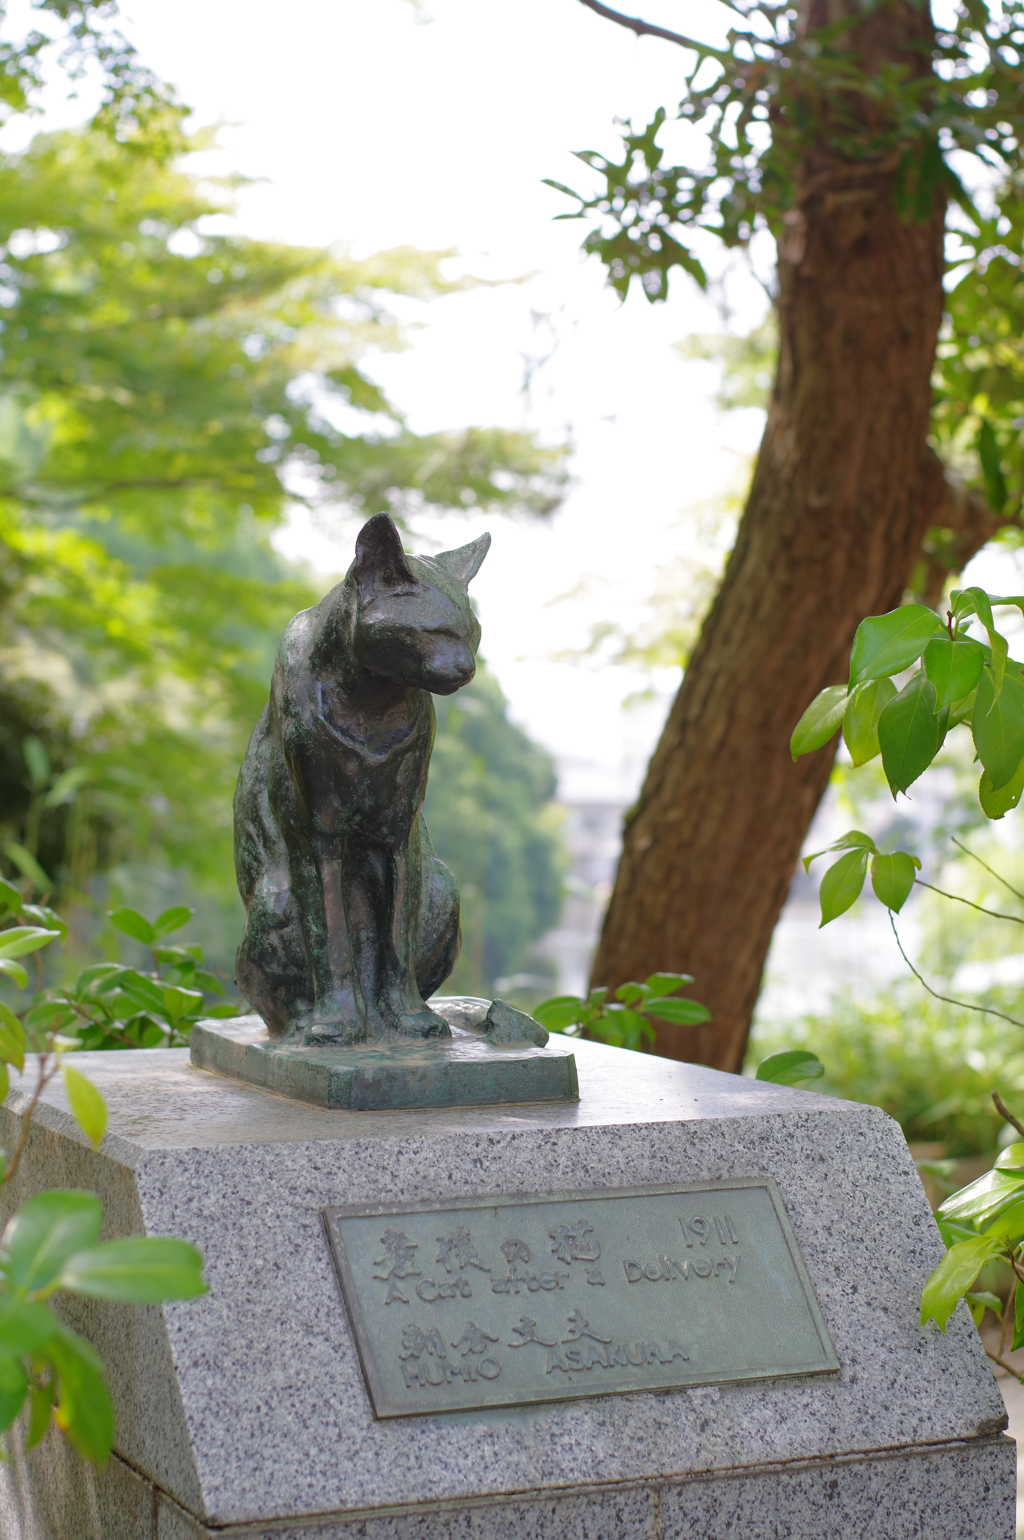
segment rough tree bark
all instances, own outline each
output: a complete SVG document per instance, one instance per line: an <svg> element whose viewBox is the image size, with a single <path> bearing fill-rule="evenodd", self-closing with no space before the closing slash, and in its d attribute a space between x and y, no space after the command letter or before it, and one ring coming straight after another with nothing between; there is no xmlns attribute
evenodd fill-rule
<svg viewBox="0 0 1024 1540"><path fill-rule="evenodd" d="M946 572L985 542L997 522L980 501L950 483L926 441L931 403L930 378L942 308L944 210L938 199L928 223L903 222L895 210L891 166L839 163L823 154L809 156L800 169L799 194L778 251L779 366L769 415L736 545L625 832L623 855L593 970L593 982L613 986L663 968L695 974L694 994L711 1008L712 1026L692 1029L660 1024L655 1052L737 1072L741 1066L770 939L809 825L830 777L834 746L792 763L787 740L803 709L823 686L845 680L853 633L862 618L897 606L912 583L935 598ZM900 57L931 28L926 9L900 0L873 13L864 46L869 59ZM956 533L925 541L936 524Z"/></svg>

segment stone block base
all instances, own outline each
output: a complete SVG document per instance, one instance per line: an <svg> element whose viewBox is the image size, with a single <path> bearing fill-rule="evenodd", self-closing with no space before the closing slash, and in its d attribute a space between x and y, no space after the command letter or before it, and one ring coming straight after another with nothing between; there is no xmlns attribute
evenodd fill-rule
<svg viewBox="0 0 1024 1540"><path fill-rule="evenodd" d="M210 1293L159 1308L67 1299L59 1308L105 1359L117 1418L115 1457L98 1478L55 1436L0 1468L0 1540L537 1540L1013 1540L1016 1446L1001 1436L1006 1412L966 1306L957 1307L945 1333L919 1323L920 1292L944 1250L900 1129L878 1109L579 1041L580 1101L395 1111L324 1110L194 1066L185 1050L92 1053L83 1067L109 1103L108 1135L94 1152L69 1114L59 1079L45 1089L8 1204L48 1187L95 1190L106 1208L105 1236L178 1234L202 1249ZM628 1389L613 1394L376 1417L325 1228L325 1210L379 1212L381 1244L394 1215L459 1207L527 1212L530 1194L545 1197L738 1188L753 1181L774 1182L839 1367L830 1372ZM552 1316L539 1292L508 1300L496 1276L445 1297L451 1347L473 1326L515 1348L514 1334ZM592 1215L592 1233L604 1235L600 1300L624 1254L611 1221ZM15 1147L30 1096L16 1088L0 1111L0 1144ZM743 1239L744 1280L770 1255L766 1229ZM705 1304L680 1295L699 1347ZM760 1316L766 1363L779 1334L769 1308ZM440 1255L440 1234L419 1234L422 1267ZM539 1254L559 1230L535 1225L527 1238ZM424 1319L407 1297L398 1323L403 1331ZM688 1218L692 1239L711 1235L708 1219ZM637 1330L654 1307L636 1294Z"/></svg>
<svg viewBox="0 0 1024 1540"><path fill-rule="evenodd" d="M212 1527L202 1523L115 1456L99 1478L52 1438L45 1446L0 1472L0 1533L9 1540L278 1540L508 1540L703 1540L922 1540L1013 1540L1015 1519L1016 1446L1005 1437L888 1453L728 1472L679 1482L618 1485L531 1497L515 1494L496 1500L441 1504Z"/></svg>

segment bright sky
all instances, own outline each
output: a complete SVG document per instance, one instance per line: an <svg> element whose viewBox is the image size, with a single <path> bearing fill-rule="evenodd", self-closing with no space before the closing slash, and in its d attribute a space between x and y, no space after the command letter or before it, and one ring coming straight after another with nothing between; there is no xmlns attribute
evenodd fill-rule
<svg viewBox="0 0 1024 1540"><path fill-rule="evenodd" d="M221 123L222 152L206 164L263 179L241 193L239 226L251 235L321 244L343 241L360 253L399 244L459 249L462 269L493 279L530 274L529 281L446 299L427 308L412 351L376 361L373 370L420 431L473 423L531 427L554 439L572 436L574 489L563 511L544 529L492 518L493 550L475 584L487 656L510 696L515 716L556 752L638 765L658 726L658 711L621 714L618 704L639 682L621 669L585 669L553 659L586 643L593 623L635 616L654 584L656 567L697 539L684 511L734 482L759 434L758 413L722 420L713 408L714 367L682 361L671 345L692 331L721 330L719 312L685 279L676 280L669 304L652 307L638 294L624 306L605 286L598 264L579 260L582 225L552 219L568 205L541 178L585 185L587 170L570 155L574 148L616 149L615 116L646 122L656 106L679 99L682 50L605 23L574 0L431 0L421 13L405 0L292 0L288 6L247 0L125 0L122 13L145 61L176 86L202 123ZM348 566L352 532L317 531L297 519L281 546L329 572ZM757 319L764 302L753 280L738 273L728 288L741 325ZM724 10L712 0L686 6L686 24L709 38L722 35ZM474 537L484 521L456 519L436 533L452 546ZM666 26L683 24L676 0L655 0L648 12ZM523 393L524 359L544 357L556 345L527 399ZM584 594L572 602L553 602L582 583Z"/></svg>

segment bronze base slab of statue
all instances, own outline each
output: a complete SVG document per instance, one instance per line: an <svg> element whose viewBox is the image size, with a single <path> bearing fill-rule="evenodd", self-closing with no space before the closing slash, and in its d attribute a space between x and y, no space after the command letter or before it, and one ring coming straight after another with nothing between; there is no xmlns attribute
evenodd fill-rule
<svg viewBox="0 0 1024 1540"><path fill-rule="evenodd" d="M449 1024L450 1037L413 1041L359 1044L349 1048L285 1043L271 1037L261 1018L254 1015L197 1023L191 1038L191 1060L198 1066L330 1110L372 1111L537 1102L575 1102L579 1096L575 1058L569 1047L546 1048L547 1032L530 1018L501 1001L478 1000L465 997L433 997L430 1007Z"/></svg>

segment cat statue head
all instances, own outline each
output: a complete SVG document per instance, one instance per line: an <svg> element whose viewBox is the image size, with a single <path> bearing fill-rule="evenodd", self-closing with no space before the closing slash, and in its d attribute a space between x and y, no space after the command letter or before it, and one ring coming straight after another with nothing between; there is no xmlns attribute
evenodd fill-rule
<svg viewBox="0 0 1024 1540"><path fill-rule="evenodd" d="M399 533L391 518L382 512L370 520L358 534L354 561L344 581L350 603L351 644L355 660L370 674L408 688L420 688L438 695L450 695L473 679L481 631L468 597L468 584L481 566L492 540L489 533L458 549L431 556L411 556L403 550Z"/></svg>

